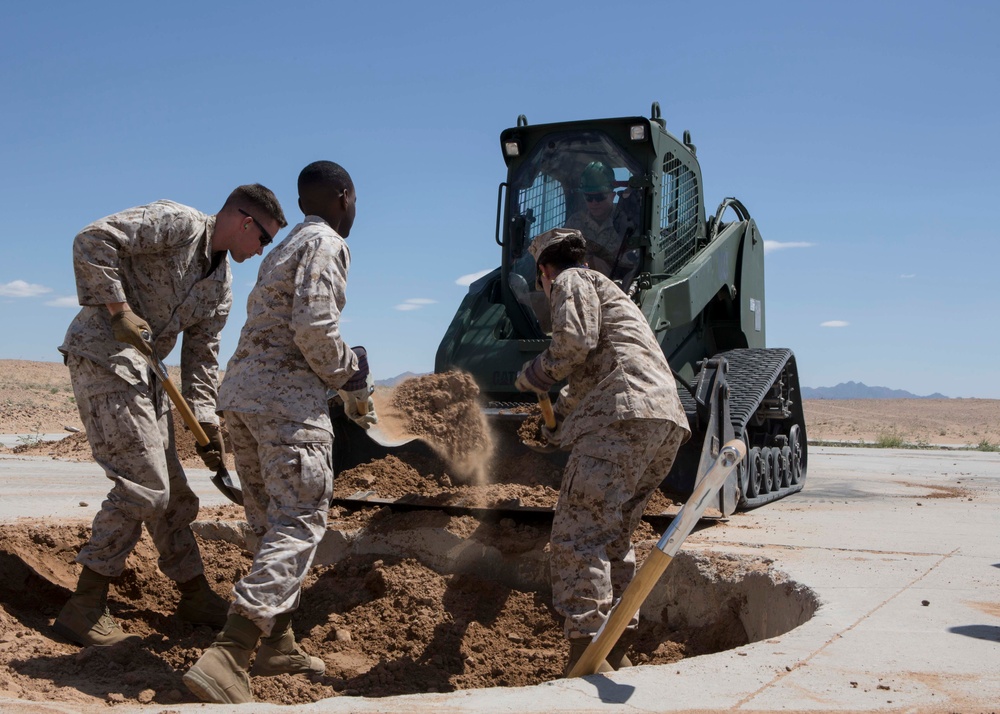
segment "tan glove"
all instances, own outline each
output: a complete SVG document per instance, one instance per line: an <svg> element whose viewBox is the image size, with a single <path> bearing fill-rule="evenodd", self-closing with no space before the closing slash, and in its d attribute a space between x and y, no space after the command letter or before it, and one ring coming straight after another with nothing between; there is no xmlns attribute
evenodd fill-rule
<svg viewBox="0 0 1000 714"><path fill-rule="evenodd" d="M338 390L338 394L343 401L346 416L364 429L368 429L371 425L376 424L378 420L372 395L374 391L374 379L369 368L366 349L360 345L352 348L358 359L358 371Z"/></svg>
<svg viewBox="0 0 1000 714"><path fill-rule="evenodd" d="M143 336L144 332L147 338L151 336L152 332L148 323L129 309L125 309L111 316L111 324L114 336L119 341L133 346L143 354L147 356L152 355L152 345Z"/></svg>
<svg viewBox="0 0 1000 714"><path fill-rule="evenodd" d="M370 372L366 379L364 387L354 390L338 390L338 394L344 402L345 414L358 425L365 429L378 422L378 418L372 396L374 389L374 381Z"/></svg>
<svg viewBox="0 0 1000 714"><path fill-rule="evenodd" d="M196 450L198 454L207 468L212 471L217 472L224 466L225 448L220 426L216 424L203 422L199 423L209 440L208 444L204 446L196 443Z"/></svg>

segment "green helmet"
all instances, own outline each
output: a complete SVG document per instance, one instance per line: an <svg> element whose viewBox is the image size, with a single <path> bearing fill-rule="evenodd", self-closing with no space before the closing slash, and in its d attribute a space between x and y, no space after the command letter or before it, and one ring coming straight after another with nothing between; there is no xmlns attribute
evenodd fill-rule
<svg viewBox="0 0 1000 714"><path fill-rule="evenodd" d="M614 172L610 167L599 161L594 161L587 165L582 173L580 181L580 190L584 193L598 193L612 190L614 183Z"/></svg>

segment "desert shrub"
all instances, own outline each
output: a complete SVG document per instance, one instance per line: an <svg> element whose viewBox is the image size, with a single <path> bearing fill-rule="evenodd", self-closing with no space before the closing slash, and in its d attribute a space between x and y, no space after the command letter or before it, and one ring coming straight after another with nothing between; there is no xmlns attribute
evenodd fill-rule
<svg viewBox="0 0 1000 714"><path fill-rule="evenodd" d="M986 452L995 452L1000 451L1000 445L991 443L989 440L984 438L977 444L976 450Z"/></svg>
<svg viewBox="0 0 1000 714"><path fill-rule="evenodd" d="M886 430L879 432L873 446L877 448L899 448L903 447L905 442L902 434L894 428L891 428Z"/></svg>

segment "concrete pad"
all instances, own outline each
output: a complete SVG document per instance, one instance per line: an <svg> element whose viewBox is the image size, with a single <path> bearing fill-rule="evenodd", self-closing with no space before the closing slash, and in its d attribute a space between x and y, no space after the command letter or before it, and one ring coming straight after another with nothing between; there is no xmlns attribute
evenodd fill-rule
<svg viewBox="0 0 1000 714"><path fill-rule="evenodd" d="M804 492L691 534L684 550L764 556L796 583L811 588L821 603L811 620L787 633L717 654L690 658L671 665L638 667L605 676L551 682L536 686L369 699L337 697L294 709L309 712L557 712L816 711L997 712L1000 695L1000 453L889 450L811 447L809 473ZM54 508L25 493L24 473L34 468L14 459L0 457L0 518L43 515ZM57 469L33 474L35 489L54 480L58 498L69 499L66 471ZM212 712L287 712L286 706L254 704L241 706L211 706ZM19 711L64 711L65 707L6 702ZM171 711L207 711L203 705L174 705ZM123 711L146 711L150 708L115 707Z"/></svg>
<svg viewBox="0 0 1000 714"><path fill-rule="evenodd" d="M0 453L0 521L10 521L20 517L92 520L110 489L111 483L100 466L93 462L72 462L46 457ZM211 483L212 472L206 469L185 469L190 483L203 506L225 505L230 503Z"/></svg>

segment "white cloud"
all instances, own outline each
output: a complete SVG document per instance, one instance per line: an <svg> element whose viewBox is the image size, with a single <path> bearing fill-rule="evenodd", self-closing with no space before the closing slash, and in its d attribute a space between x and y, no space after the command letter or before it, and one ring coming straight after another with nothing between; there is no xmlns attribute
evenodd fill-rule
<svg viewBox="0 0 1000 714"><path fill-rule="evenodd" d="M461 276L454 282L460 286L467 287L480 278L490 273L494 269L487 269L474 273Z"/></svg>
<svg viewBox="0 0 1000 714"><path fill-rule="evenodd" d="M794 248L806 248L813 247L815 244L808 242L781 242L769 240L764 240L764 251L765 255L780 250Z"/></svg>
<svg viewBox="0 0 1000 714"><path fill-rule="evenodd" d="M50 300L43 303L47 306L59 308L76 308L80 307L77 297L66 296L68 297L61 297Z"/></svg>
<svg viewBox="0 0 1000 714"><path fill-rule="evenodd" d="M438 301L432 299L418 298L405 299L401 304L395 306L395 309L403 311L407 311L416 310L428 305L434 304Z"/></svg>
<svg viewBox="0 0 1000 714"><path fill-rule="evenodd" d="M0 296L11 297L35 297L39 295L51 292L51 288L40 285L28 283L22 280L15 280L9 283L0 284Z"/></svg>
<svg viewBox="0 0 1000 714"><path fill-rule="evenodd" d="M900 279L911 279L916 277L916 275L914 274L902 274L898 277L900 277Z"/></svg>
<svg viewBox="0 0 1000 714"><path fill-rule="evenodd" d="M820 326L823 327L837 328L846 327L849 325L849 322L841 320L833 320L829 321L821 322Z"/></svg>

